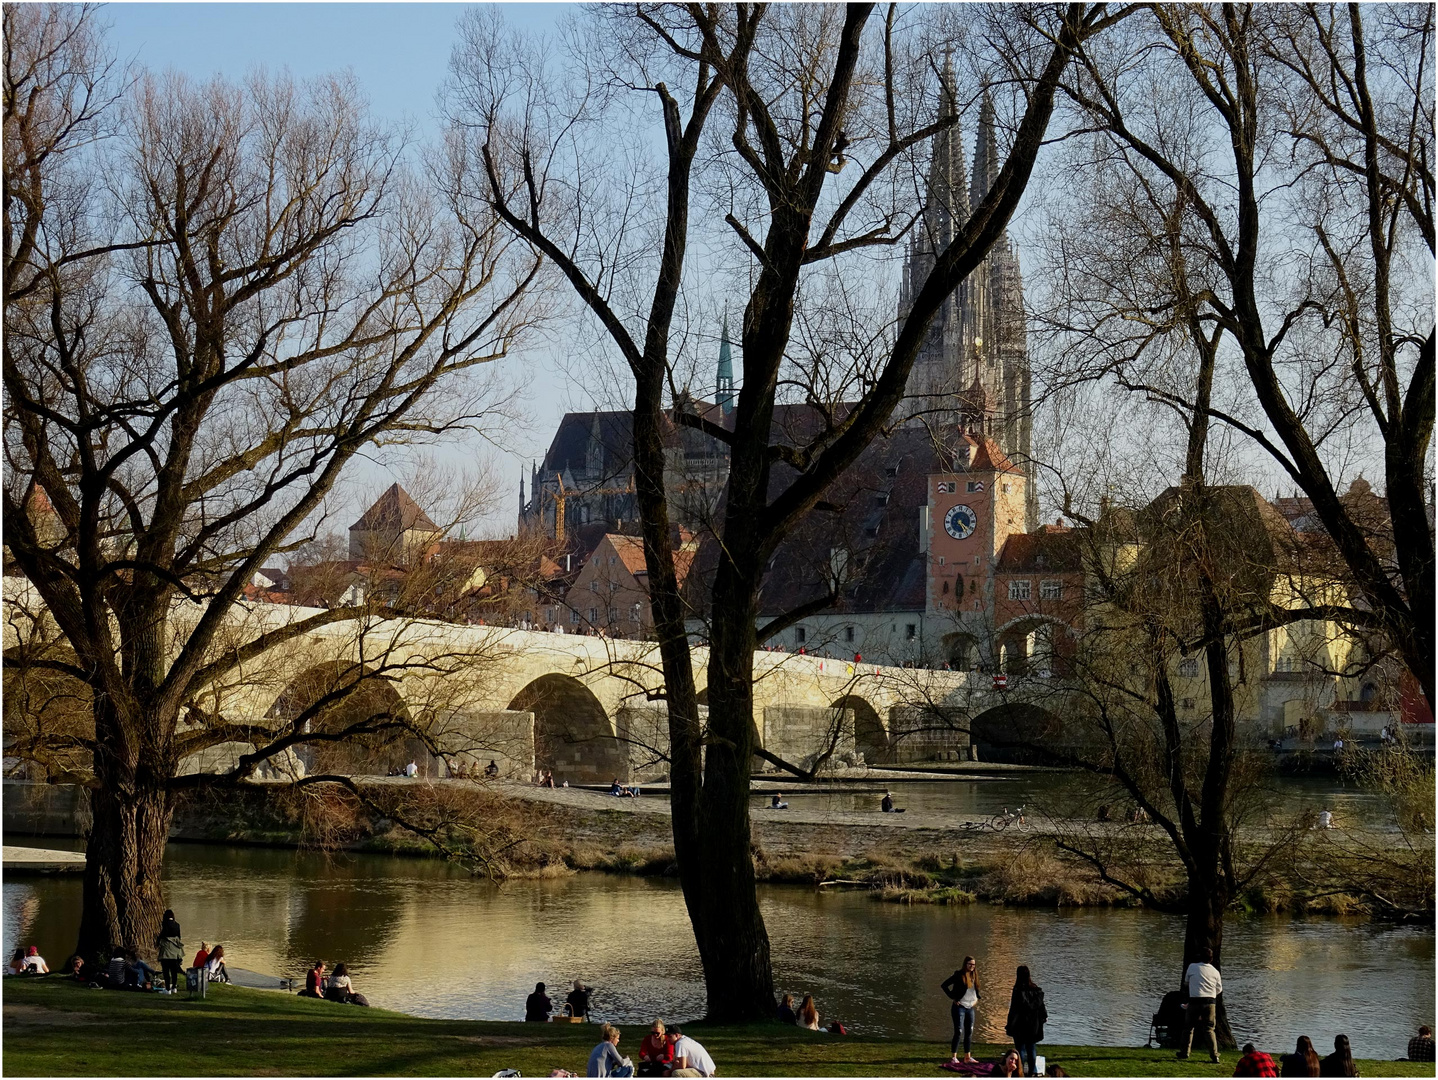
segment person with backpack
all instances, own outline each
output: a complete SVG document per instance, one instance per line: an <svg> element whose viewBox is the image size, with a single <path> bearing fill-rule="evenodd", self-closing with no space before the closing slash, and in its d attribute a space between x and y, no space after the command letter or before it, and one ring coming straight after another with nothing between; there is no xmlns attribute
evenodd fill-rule
<svg viewBox="0 0 1438 1080"><path fill-rule="evenodd" d="M1005 1031L1014 1041L1029 1076L1036 1075L1036 1044L1043 1040L1043 1024L1048 1017L1042 988L1033 982L1029 968L1025 966L1018 966L1016 980L1012 993Z"/></svg>

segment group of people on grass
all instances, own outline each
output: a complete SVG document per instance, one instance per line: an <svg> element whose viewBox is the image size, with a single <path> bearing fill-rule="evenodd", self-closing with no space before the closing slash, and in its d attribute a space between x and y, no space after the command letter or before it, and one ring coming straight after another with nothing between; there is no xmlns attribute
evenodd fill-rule
<svg viewBox="0 0 1438 1080"><path fill-rule="evenodd" d="M993 1075L1008 1077L1037 1075L1036 1046L1043 1038L1043 1026L1048 1016L1042 988L1035 983L1028 966L1018 966L1005 1028L1015 1045L994 1066ZM965 956L960 968L941 984L941 989L950 1000L953 1029L949 1067L952 1071L967 1071L964 1067L978 1064L971 1052L972 1038L981 992L981 982L974 956ZM1050 1075L1063 1075L1062 1070L1050 1070ZM959 1056L960 1042L963 1047L963 1057Z"/></svg>
<svg viewBox="0 0 1438 1080"><path fill-rule="evenodd" d="M589 1058L586 1073L587 1077L713 1077L716 1073L716 1063L700 1043L686 1035L677 1027L667 1028L662 1020L656 1019L640 1047L640 1059L637 1064L617 1051L621 1036L619 1029L607 1023L601 1028L601 1041L596 1045Z"/></svg>
<svg viewBox="0 0 1438 1080"><path fill-rule="evenodd" d="M1007 1077L1037 1074L1037 1044L1043 1040L1043 1026L1048 1017L1043 990L1034 981L1028 966L1018 966L1004 1029L1015 1045L991 1066L979 1064L970 1052L981 986L975 958L966 955L961 966L940 987L951 1001L952 1033L950 1071L984 1073ZM1200 1048L1207 1046L1211 1062L1220 1063L1217 1035L1217 1001L1222 992L1222 976L1213 964L1211 950L1204 949L1198 960L1188 965L1184 977L1184 1019L1177 1057L1188 1059L1197 1036ZM1247 1043L1233 1075L1243 1077L1358 1077L1347 1035L1336 1035L1333 1053L1320 1059L1309 1036L1299 1037L1294 1053L1281 1056L1279 1062ZM1434 1061L1433 1033L1424 1025L1408 1045L1408 1060ZM1045 1071L1050 1076L1065 1076L1063 1069L1053 1065Z"/></svg>
<svg viewBox="0 0 1438 1080"><path fill-rule="evenodd" d="M556 1009L546 991L546 983L538 982L533 993L526 998L525 1009L525 1022L549 1022ZM568 1018L588 1019L593 988L586 985L576 978L562 1008L562 1015Z"/></svg>
<svg viewBox="0 0 1438 1080"><path fill-rule="evenodd" d="M326 962L318 958L306 974L306 984L304 989L298 992L298 996L313 998L368 1007L370 1004L364 995L354 990L352 981L346 964L342 963L337 964L332 974L326 975Z"/></svg>
<svg viewBox="0 0 1438 1080"><path fill-rule="evenodd" d="M833 1034L848 1034L847 1028L837 1020L830 1023L826 1028L821 1026L818 1010L812 994L805 994L796 1008L793 995L787 993L782 996L777 1012L777 1019L781 1022L816 1031L825 1030Z"/></svg>
<svg viewBox="0 0 1438 1080"><path fill-rule="evenodd" d="M179 925L172 910L166 909L154 943L161 968L157 972L132 948L116 945L89 957L76 953L67 960L62 970L65 977L95 988L147 991L169 994L177 993L184 970L183 961L185 950ZM223 946L203 942L192 963L192 969L204 972L211 981L229 982ZM50 969L36 946L18 949L7 968L8 973L33 975L50 974Z"/></svg>

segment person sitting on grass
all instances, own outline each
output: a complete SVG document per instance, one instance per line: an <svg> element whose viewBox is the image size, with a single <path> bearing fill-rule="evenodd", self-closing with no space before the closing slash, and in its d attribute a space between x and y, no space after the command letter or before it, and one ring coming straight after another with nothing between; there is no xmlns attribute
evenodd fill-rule
<svg viewBox="0 0 1438 1080"><path fill-rule="evenodd" d="M1430 1028L1425 1025L1418 1028L1418 1034L1409 1040L1407 1050L1407 1060L1412 1061L1418 1061L1431 1062L1435 1060L1435 1042Z"/></svg>
<svg viewBox="0 0 1438 1080"><path fill-rule="evenodd" d="M26 960L26 950L22 947L17 947L7 967L7 974L16 975L23 974L27 971Z"/></svg>
<svg viewBox="0 0 1438 1080"><path fill-rule="evenodd" d="M620 1055L617 1049L620 1038L620 1031L612 1025L605 1023L601 1030L601 1041L595 1046L588 1060L586 1077L630 1077L635 1074L633 1063L627 1058Z"/></svg>
<svg viewBox="0 0 1438 1080"><path fill-rule="evenodd" d="M82 954L76 953L67 960L65 977L81 982L90 982L89 977L86 973L86 965Z"/></svg>
<svg viewBox="0 0 1438 1080"><path fill-rule="evenodd" d="M209 980L213 982L231 983L225 964L225 953L223 945L216 945L210 952L206 964Z"/></svg>
<svg viewBox="0 0 1438 1080"><path fill-rule="evenodd" d="M672 1044L674 1066L669 1075L675 1077L711 1077L716 1075L716 1067L713 1059L697 1041L683 1034L679 1028L675 1027L666 1034Z"/></svg>
<svg viewBox="0 0 1438 1080"><path fill-rule="evenodd" d="M771 797L770 809L780 810L789 808L788 802L784 801L782 793L774 793Z"/></svg>
<svg viewBox="0 0 1438 1080"><path fill-rule="evenodd" d="M785 993L783 996L777 1011L777 1018L779 1022L792 1025L797 1023L797 1016L794 1007L793 995Z"/></svg>
<svg viewBox="0 0 1438 1080"><path fill-rule="evenodd" d="M323 998L325 963L322 959L317 959L306 974L306 984L304 989L297 994L309 998Z"/></svg>
<svg viewBox="0 0 1438 1080"><path fill-rule="evenodd" d="M637 1075L649 1077L668 1075L673 1066L673 1048L666 1035L666 1029L662 1020L656 1019L651 1027L650 1032L641 1043L640 1058L637 1069Z"/></svg>
<svg viewBox="0 0 1438 1080"><path fill-rule="evenodd" d="M546 988L544 982L538 982L533 993L526 998L525 1007L525 1021L548 1023L552 1009L552 1004L546 993Z"/></svg>
<svg viewBox="0 0 1438 1080"><path fill-rule="evenodd" d="M800 1007L796 1014L796 1022L799 1027L817 1031L820 1030L819 1015L812 994L806 994Z"/></svg>
<svg viewBox="0 0 1438 1080"><path fill-rule="evenodd" d="M325 994L326 999L335 1002L352 1004L368 1007L369 1003L363 995L354 991L347 967L344 963L338 963L330 979Z"/></svg>
<svg viewBox="0 0 1438 1080"><path fill-rule="evenodd" d="M208 961L211 947L207 941L202 941L201 946L194 958L191 967L197 969L205 967Z"/></svg>
<svg viewBox="0 0 1438 1080"><path fill-rule="evenodd" d="M1021 1054L1017 1049L1009 1049L996 1065L991 1075L1001 1077L1025 1077Z"/></svg>
<svg viewBox="0 0 1438 1080"><path fill-rule="evenodd" d="M125 950L118 946L112 948L110 958L105 971L106 983L110 988L123 989L126 984L126 967Z"/></svg>
<svg viewBox="0 0 1438 1080"><path fill-rule="evenodd" d="M127 986L134 989L148 991L153 990L155 978L160 974L152 968L133 950L127 950L125 954L126 968L125 976Z"/></svg>
<svg viewBox="0 0 1438 1080"><path fill-rule="evenodd" d="M1238 1062L1233 1075L1237 1077L1278 1077L1278 1072L1276 1064L1270 1055L1256 1050L1254 1043L1248 1043L1243 1046L1242 1056Z"/></svg>
<svg viewBox="0 0 1438 1080"><path fill-rule="evenodd" d="M30 974L48 974L50 970L44 959L40 954L37 946L31 944L25 957L25 964L26 972Z"/></svg>
<svg viewBox="0 0 1438 1080"><path fill-rule="evenodd" d="M1320 1073L1320 1059L1309 1036L1301 1036L1297 1040L1295 1053L1281 1056L1280 1077L1318 1077Z"/></svg>
<svg viewBox="0 0 1438 1080"><path fill-rule="evenodd" d="M1320 1077L1356 1077L1360 1075L1352 1057L1349 1038L1344 1034L1340 1034L1335 1037L1334 1043L1335 1051L1321 1060L1319 1073Z"/></svg>
<svg viewBox="0 0 1438 1080"><path fill-rule="evenodd" d="M577 1018L584 1019L588 1017L590 1005L590 999L594 988L585 986L581 981L576 979L573 984L573 988L566 998L566 1002L570 1010L570 1015Z"/></svg>

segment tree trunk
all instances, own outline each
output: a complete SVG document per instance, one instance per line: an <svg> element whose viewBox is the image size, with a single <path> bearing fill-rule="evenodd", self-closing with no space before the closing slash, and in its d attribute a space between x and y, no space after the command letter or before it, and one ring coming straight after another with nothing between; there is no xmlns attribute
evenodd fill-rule
<svg viewBox="0 0 1438 1080"><path fill-rule="evenodd" d="M753 663L754 637L753 592L722 571L716 588L709 668L709 719L702 789L698 809L698 832L703 845L697 896L687 897L705 970L709 1019L720 1023L773 1019L775 1004L769 940L758 902L751 849L750 775L755 743L753 708ZM723 578L729 578L734 592L728 596Z"/></svg>
<svg viewBox="0 0 1438 1080"><path fill-rule="evenodd" d="M81 922L76 951L87 957L117 945L150 957L164 908L162 870L173 808L167 782L173 770L155 765L158 749L152 737L157 730L171 730L173 725L160 724L158 708L146 709L146 726L122 716L108 696L97 693L94 711L96 723L95 782L90 794L92 824L87 838Z"/></svg>
<svg viewBox="0 0 1438 1080"><path fill-rule="evenodd" d="M1205 947L1212 951L1212 962L1221 972L1224 916L1229 900L1225 884L1220 880L1205 881L1190 879L1188 892L1189 902L1186 920L1183 968L1185 973L1189 964L1201 961ZM1224 995L1219 994L1216 1011L1216 1032L1220 1050L1236 1049L1236 1045L1227 1016Z"/></svg>
<svg viewBox="0 0 1438 1080"><path fill-rule="evenodd" d="M169 794L163 787L123 788L102 782L91 791L92 824L87 844L83 889L82 917L76 951L88 957L116 945L135 949L140 955L151 955L164 908L162 870L172 811Z"/></svg>

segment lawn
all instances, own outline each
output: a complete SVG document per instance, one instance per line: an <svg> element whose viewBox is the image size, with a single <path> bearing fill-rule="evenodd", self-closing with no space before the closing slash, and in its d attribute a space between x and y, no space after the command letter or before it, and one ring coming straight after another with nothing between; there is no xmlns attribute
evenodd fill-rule
<svg viewBox="0 0 1438 1080"><path fill-rule="evenodd" d="M6 978L3 987L3 1069L6 1076L112 1075L349 1075L486 1076L513 1067L527 1077L546 1077L554 1067L581 1072L598 1035L593 1025L555 1025L422 1019L383 1010L344 1006L277 993L224 986L211 987L207 1000L93 990L60 979L24 980ZM811 1033L780 1025L714 1026L696 1024L686 1027L714 1056L721 1076L948 1076L937 1065L947 1057L947 1044ZM1041 1045L1040 1050L1075 1076L1230 1076L1236 1054L1217 1067L1202 1061L1178 1062L1170 1051ZM1363 1061L1363 1076L1434 1076L1431 1064ZM645 1029L625 1026L619 1049L634 1055ZM976 1055L993 1058L999 1047L976 1047Z"/></svg>

